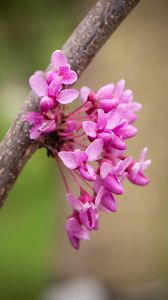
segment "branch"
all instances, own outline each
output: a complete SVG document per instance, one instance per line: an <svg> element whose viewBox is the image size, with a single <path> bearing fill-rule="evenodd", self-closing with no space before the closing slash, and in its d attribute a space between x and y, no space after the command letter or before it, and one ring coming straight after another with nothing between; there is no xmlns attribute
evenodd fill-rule
<svg viewBox="0 0 168 300"><path fill-rule="evenodd" d="M99 0L93 8L89 12L87 16L83 20L72 34L63 47L63 50L71 66L77 73L79 77L82 73L101 47L139 1L140 0ZM38 109L38 100L32 92L31 92L25 101L23 107L5 136L0 145L0 207L1 207L8 193L12 187L25 164L30 159L34 152L38 149L39 145L38 143L29 139L29 125L23 121L23 115L30 111L34 111Z"/></svg>

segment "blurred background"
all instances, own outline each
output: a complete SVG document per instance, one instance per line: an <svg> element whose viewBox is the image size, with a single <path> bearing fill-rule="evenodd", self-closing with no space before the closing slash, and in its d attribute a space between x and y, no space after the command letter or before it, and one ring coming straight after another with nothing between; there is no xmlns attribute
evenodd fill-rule
<svg viewBox="0 0 168 300"><path fill-rule="evenodd" d="M151 182L147 187L142 188L129 184L125 186L126 194L118 199L119 210L118 214L101 214L100 230L93 234L90 242L82 243L79 253L72 249L67 240L64 228L64 222L69 211L65 198L65 190L53 161L47 158L44 150L38 151L25 167L3 208L0 213L0 299L7 300L32 299L71 299L70 297L60 298L54 294L54 287L64 286L64 280L76 278L84 278L84 287L79 284L79 294L86 290L85 284L89 278L95 278L98 287L102 286L113 294L113 299L168 299L167 283L168 269L168 219L167 182L168 176L167 165L168 161L167 150L168 137L167 132L168 89L167 79L168 61L167 57L168 49L167 35L168 21L168 0L142 0L101 50L79 80L78 86L87 85L95 89L109 82L115 82L121 78L126 78L127 88L134 89L135 99L143 104L143 108L139 115L137 126L140 132L129 144L129 152L137 158L142 148L147 145L152 164L148 171ZM0 0L0 9L0 137L2 138L19 110L29 90L28 81L29 76L37 69L45 69L49 62L49 58L53 50L60 48L76 26L89 9L97 1L67 0Z"/></svg>

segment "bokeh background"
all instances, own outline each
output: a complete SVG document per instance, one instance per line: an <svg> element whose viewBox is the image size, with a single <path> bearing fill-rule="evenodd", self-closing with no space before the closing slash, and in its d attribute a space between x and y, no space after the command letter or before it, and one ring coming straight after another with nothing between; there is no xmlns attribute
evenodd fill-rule
<svg viewBox="0 0 168 300"><path fill-rule="evenodd" d="M164 0L143 0L123 23L98 54L79 80L78 86L87 85L95 89L109 82L115 82L121 78L126 78L127 87L133 89L136 100L143 104L143 109L139 114L137 125L139 133L129 144L130 152L137 158L142 148L147 145L149 149L149 156L152 160L152 164L148 172L151 182L149 186L142 188L128 184L125 187L127 193L118 200L119 210L117 214L101 215L101 223L100 230L93 234L91 242L83 243L79 252L74 251L68 243L64 230L64 222L69 210L68 206L65 200L65 190L53 161L47 158L44 150L39 150L28 163L19 178L0 214L0 299L7 300L32 299L40 299L42 292L50 283L62 278L70 278L81 275L92 276L103 279L113 286L131 286L135 284L166 280L168 273L168 202L167 181L168 177L167 166L168 161L167 150L168 137L167 132L168 88L168 44L167 40L168 16L168 2ZM73 30L95 1L69 0L56 1L50 0L0 0L0 7L0 137L3 137L23 102L29 90L28 81L29 76L37 69L45 69L52 51L60 48Z"/></svg>

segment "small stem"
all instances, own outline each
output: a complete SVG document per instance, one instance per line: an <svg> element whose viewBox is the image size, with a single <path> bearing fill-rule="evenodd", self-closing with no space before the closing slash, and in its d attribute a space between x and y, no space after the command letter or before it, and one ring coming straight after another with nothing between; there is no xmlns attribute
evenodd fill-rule
<svg viewBox="0 0 168 300"><path fill-rule="evenodd" d="M68 169L69 172L77 185L80 190L81 188L81 184L80 186L79 182L75 176L72 170Z"/></svg>
<svg viewBox="0 0 168 300"><path fill-rule="evenodd" d="M70 189L67 182L64 174L62 168L58 159L56 157L56 161L61 175L66 188L68 193L70 193Z"/></svg>
<svg viewBox="0 0 168 300"><path fill-rule="evenodd" d="M91 185L83 178L81 177L77 170L74 170L75 173L80 179L81 180L93 191L93 189Z"/></svg>
<svg viewBox="0 0 168 300"><path fill-rule="evenodd" d="M79 113L79 111L88 103L86 102L84 103L77 108L73 111L69 113L69 116L72 116L74 114Z"/></svg>

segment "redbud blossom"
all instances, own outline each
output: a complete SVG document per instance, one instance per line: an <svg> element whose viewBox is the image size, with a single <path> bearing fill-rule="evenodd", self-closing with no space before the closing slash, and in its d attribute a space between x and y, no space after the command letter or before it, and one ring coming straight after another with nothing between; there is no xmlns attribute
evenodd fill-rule
<svg viewBox="0 0 168 300"><path fill-rule="evenodd" d="M146 160L147 148L143 149L140 156L140 161L137 161L131 156L126 155L125 151L127 147L127 139L132 138L136 135L137 129L134 124L137 118L136 112L142 107L140 103L134 101L133 93L130 89L125 89L125 80L118 81L117 84L111 83L103 86L97 91L93 91L87 87L83 87L80 91L81 104L76 108L72 110L67 105L74 101L78 97L79 93L77 89L72 89L71 86L77 79L77 75L75 71L71 69L67 59L62 51L56 50L51 57L51 69L45 73L39 71L30 77L29 83L33 91L39 99L39 112L30 112L25 115L25 120L31 124L30 133L30 139L43 141L50 154L55 160L59 169L67 191L66 196L67 201L72 209L72 213L67 219L65 226L68 238L71 244L75 249L79 249L80 245L80 241L89 239L90 232L99 228L99 215L101 211L110 212L117 212L117 202L116 195L124 194L123 182L126 178L133 183L141 186L146 185L149 181L143 171L150 165L151 160ZM79 194L74 193L70 178L74 181ZM65 173L65 166L67 170Z"/></svg>

